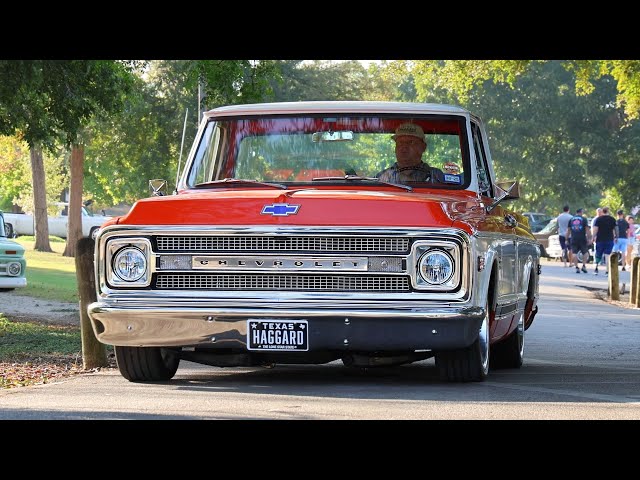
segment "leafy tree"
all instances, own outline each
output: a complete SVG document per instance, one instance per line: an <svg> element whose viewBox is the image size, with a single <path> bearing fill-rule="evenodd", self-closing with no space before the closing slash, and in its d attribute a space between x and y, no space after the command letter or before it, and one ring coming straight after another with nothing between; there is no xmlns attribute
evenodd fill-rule
<svg viewBox="0 0 640 480"><path fill-rule="evenodd" d="M190 77L191 85L197 86L200 81L206 96L204 104L209 108L225 105L259 102L272 98L273 92L270 81L279 75L278 62L271 60L194 60L190 66L192 72Z"/></svg>
<svg viewBox="0 0 640 480"><path fill-rule="evenodd" d="M31 161L34 197L34 213L36 224L36 250L51 251L48 236L47 209L45 191L45 178L42 154L42 147L52 150L56 143L75 145L81 142L79 135L83 126L87 124L95 112L102 111L114 111L121 105L122 95L128 88L132 64L108 60L73 60L67 61L45 60L0 61L0 134L16 134L29 145ZM70 225L65 255L73 256L81 219L80 215L82 191L82 179L71 178L70 209L69 213ZM72 162L83 162L82 152L72 156ZM72 173L83 171L77 164L71 168Z"/></svg>
<svg viewBox="0 0 640 480"><path fill-rule="evenodd" d="M382 75L397 79L412 79L415 83L416 98L411 100L459 104L480 115L486 122L498 177L519 179L523 183L525 196L513 205L523 209L556 212L563 203L591 208L598 205L603 195L622 199L628 205L636 205L640 185L636 167L638 161L637 122L630 120L616 104L617 86L615 79L610 75L591 76L589 95L584 95L584 78L576 78L576 69L566 67L575 63L554 61L542 62L499 62L463 61L403 62L395 61L384 69ZM465 71L473 78L463 78ZM493 65L497 70L488 69Z"/></svg>
<svg viewBox="0 0 640 480"><path fill-rule="evenodd" d="M321 61L317 60L306 62L299 60L279 61L280 76L272 80L275 101L319 101L342 100L361 100L365 97L367 89L370 85L367 71L360 62L354 60L342 62Z"/></svg>
<svg viewBox="0 0 640 480"><path fill-rule="evenodd" d="M28 147L25 143L19 141L13 137L5 136L0 136L0 177L2 180L0 183L0 210L9 211L17 201L21 193L31 187L30 177L31 177L29 164Z"/></svg>
<svg viewBox="0 0 640 480"><path fill-rule="evenodd" d="M399 62L400 68L409 69L417 79L421 77L428 81L424 82L445 89L453 93L463 101L475 86L488 80L513 86L516 80L536 65L546 61L522 60L446 60L442 61L420 60L421 61ZM562 62L563 67L573 73L575 78L575 93L580 96L593 92L598 79L609 76L615 80L617 91L615 101L618 108L622 109L629 119L634 120L640 118L640 60L567 60ZM416 84L422 83L416 79Z"/></svg>
<svg viewBox="0 0 640 480"><path fill-rule="evenodd" d="M89 161L85 163L86 189L97 205L109 206L121 203L133 203L139 199L148 196L148 179L165 178L173 185L177 172L185 114L189 113L185 139L184 161L194 137L198 123L197 112L197 91L193 86L193 65L187 61L151 61L145 76L136 78L131 93L127 96L124 109L120 113L104 118L96 118L88 130L90 139L86 148L86 154Z"/></svg>
<svg viewBox="0 0 640 480"><path fill-rule="evenodd" d="M397 76L391 75L385 65L371 64L367 70L360 61L353 60L336 62L316 60L312 61L292 60L284 60L277 63L281 73L271 81L274 94L274 101L289 101L374 100L383 101L404 100L404 88L413 86L411 82L406 81L406 72Z"/></svg>

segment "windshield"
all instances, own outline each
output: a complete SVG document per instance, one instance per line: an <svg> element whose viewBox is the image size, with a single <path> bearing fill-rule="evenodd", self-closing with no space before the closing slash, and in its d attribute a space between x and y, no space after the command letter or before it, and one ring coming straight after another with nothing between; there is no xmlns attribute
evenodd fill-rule
<svg viewBox="0 0 640 480"><path fill-rule="evenodd" d="M387 169L393 169L396 162L396 147L393 135L398 127L407 123L417 124L424 133L426 147L421 157L425 171L434 172L421 179L411 179L381 175L380 180L393 183L410 183L414 188L420 186L450 189L462 189L470 184L470 169L465 117L450 115L430 115L417 118L394 116L374 117L361 115L348 116L288 116L235 118L214 121L210 120L201 137L185 179L188 189L222 179L237 179L284 184L288 187L299 184L318 184L345 183L345 176L375 178ZM381 188L386 185L382 182L348 182L349 185L364 185Z"/></svg>

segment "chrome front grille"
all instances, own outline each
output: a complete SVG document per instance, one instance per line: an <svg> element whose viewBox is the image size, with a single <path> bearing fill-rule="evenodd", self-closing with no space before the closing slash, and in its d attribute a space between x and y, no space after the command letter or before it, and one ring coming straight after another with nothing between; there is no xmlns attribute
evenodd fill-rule
<svg viewBox="0 0 640 480"><path fill-rule="evenodd" d="M157 289L178 290L277 290L300 291L335 291L370 292L374 291L387 292L408 292L410 288L409 278L405 276L358 276L336 275L276 275L254 274L229 275L191 274L158 274L155 283Z"/></svg>
<svg viewBox="0 0 640 480"><path fill-rule="evenodd" d="M468 262L468 237L458 229L426 228L385 228L275 227L271 226L213 227L126 226L115 225L105 228L99 239L102 292L107 295L138 295L142 289L135 286L112 285L107 274L113 266L105 258L111 244L121 239L131 242L149 241L151 248L148 264L152 282L143 288L156 298L188 295L191 290L194 298L242 298L244 290L252 297L278 292L284 298L305 298L326 292L341 296L360 295L364 298L385 298L384 293L412 300L421 298L458 300L466 297L468 290L468 273L464 267ZM419 285L416 268L420 251L432 246L439 247L454 247L456 264L460 266L458 284L446 289Z"/></svg>
<svg viewBox="0 0 640 480"><path fill-rule="evenodd" d="M257 252L265 253L271 251L279 252L283 251L298 252L321 252L325 253L342 252L371 252L408 254L410 247L410 239L404 238L356 236L352 237L321 236L182 236L157 236L156 239L158 252L227 252L234 251Z"/></svg>

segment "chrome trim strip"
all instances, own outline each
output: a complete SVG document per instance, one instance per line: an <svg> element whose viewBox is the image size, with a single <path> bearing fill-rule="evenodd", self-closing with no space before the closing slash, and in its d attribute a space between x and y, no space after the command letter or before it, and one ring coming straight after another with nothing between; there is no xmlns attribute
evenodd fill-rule
<svg viewBox="0 0 640 480"><path fill-rule="evenodd" d="M192 255L192 269L198 271L227 271L232 270L244 272L254 271L261 272L318 272L323 273L334 272L338 273L350 271L357 272L368 271L368 257L325 257L315 256L311 257L298 255L294 256L288 255L265 255L261 256L247 255Z"/></svg>

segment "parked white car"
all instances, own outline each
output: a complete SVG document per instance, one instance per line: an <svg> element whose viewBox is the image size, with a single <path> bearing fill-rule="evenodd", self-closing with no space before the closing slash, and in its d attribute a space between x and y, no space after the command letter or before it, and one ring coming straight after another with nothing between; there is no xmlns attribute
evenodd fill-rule
<svg viewBox="0 0 640 480"><path fill-rule="evenodd" d="M32 214L24 214L4 213L6 228L8 237L12 237L20 235L34 235L35 230L34 225L34 218ZM67 203L58 203L59 211L57 216L48 216L49 234L63 238L67 237L68 226ZM83 205L82 210L82 232L84 237L89 237L94 238L101 225L113 217L91 214Z"/></svg>
<svg viewBox="0 0 640 480"><path fill-rule="evenodd" d="M555 234L548 237L548 245L546 249L546 256L550 259L562 260L562 251L559 240L559 235ZM594 245L590 244L588 249L589 257L586 263L591 263L595 256ZM580 252L576 255L578 255L578 262L582 262L582 253Z"/></svg>

